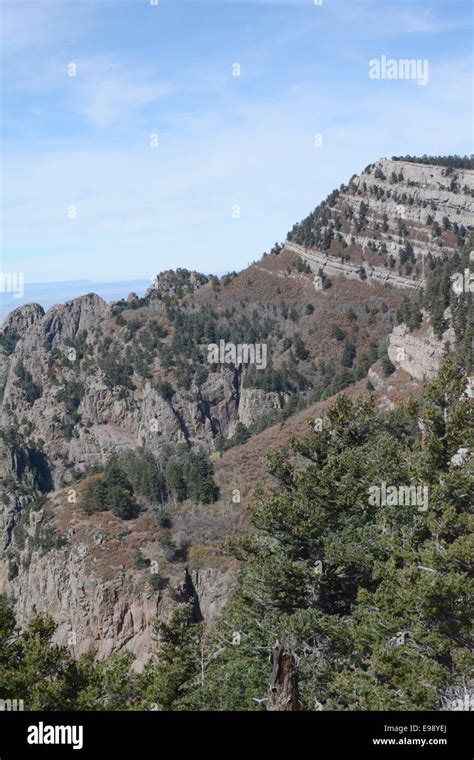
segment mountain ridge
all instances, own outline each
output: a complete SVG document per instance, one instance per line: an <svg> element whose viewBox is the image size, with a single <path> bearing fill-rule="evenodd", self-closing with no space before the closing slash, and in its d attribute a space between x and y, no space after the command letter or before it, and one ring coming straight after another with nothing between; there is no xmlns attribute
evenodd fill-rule
<svg viewBox="0 0 474 760"><path fill-rule="evenodd" d="M57 640L64 645L75 632L72 650L76 656L95 643L102 658L125 647L135 654L141 667L150 651L153 617L167 619L178 601L193 599L198 617L215 620L238 579L239 564L224 555L225 538L247 530L246 513L257 483L264 481L264 455L321 416L330 400L343 391L357 396L369 387L384 409L420 390L424 378L432 375L458 338L452 326L465 325L459 299L441 303L437 289L427 305L419 299L447 260L460 263L468 245L474 190L474 171L380 159L340 189L290 232L287 240L246 269L220 278L180 269L159 274L142 299L134 296L109 304L93 293L44 310L37 303L19 307L9 314L2 327L1 354L2 397L1 432L3 504L0 516L0 591L14 597L20 624L25 626L36 610L51 611L58 625ZM86 490L114 457L142 451L150 452L169 491L164 501L139 497L139 516L124 521L108 510L85 514L82 506ZM254 371L251 366L210 366L206 360L206 346L221 339L241 343L268 342L270 361L264 372ZM211 504L180 495L175 481L190 467L189 451L211 459L220 497ZM414 323L403 333L404 317ZM146 568L157 565L156 579ZM423 360L417 345L427 348Z"/></svg>

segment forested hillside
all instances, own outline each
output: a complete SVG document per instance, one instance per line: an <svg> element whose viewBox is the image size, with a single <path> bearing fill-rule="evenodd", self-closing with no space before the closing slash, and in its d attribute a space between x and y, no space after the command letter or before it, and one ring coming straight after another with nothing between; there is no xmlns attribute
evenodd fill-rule
<svg viewBox="0 0 474 760"><path fill-rule="evenodd" d="M0 466L0 697L23 695L29 708L203 710L368 710L451 709L459 695L471 699L469 622L471 615L473 389L472 228L474 177L469 157L405 157L378 160L333 193L249 268L220 277L181 269L159 273L143 299L134 294L110 305L92 293L45 311L36 303L12 311L0 331L1 394ZM265 361L238 359L237 346L258 350Z"/></svg>
<svg viewBox="0 0 474 760"><path fill-rule="evenodd" d="M244 572L219 622L213 626L195 622L191 603L178 604L168 623L157 622L156 652L140 675L129 674L132 655L117 655L95 664L92 652L74 662L67 651L49 643L54 625L38 617L21 636L14 632L14 621L6 606L2 607L0 690L26 694L31 709L194 709L258 710L268 707L273 651L278 642L286 647L292 659L297 710L409 710L454 709L455 700L472 693L470 638L473 592L470 562L472 555L472 527L473 467L456 454L473 446L473 403L466 393L466 375L462 360L451 358L418 400L410 399L394 411L379 413L370 395L353 402L343 395L327 410L322 428L292 441L286 452L276 452L269 457L269 468L277 483L269 492L258 495L250 513L254 531L246 537L230 541L227 550L245 562ZM381 483L426 489L427 501L377 504L370 498L371 489Z"/></svg>

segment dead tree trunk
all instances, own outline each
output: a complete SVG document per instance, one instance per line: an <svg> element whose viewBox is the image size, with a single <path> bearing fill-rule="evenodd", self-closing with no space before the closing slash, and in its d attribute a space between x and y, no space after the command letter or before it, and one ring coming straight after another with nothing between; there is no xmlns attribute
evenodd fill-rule
<svg viewBox="0 0 474 760"><path fill-rule="evenodd" d="M268 711L298 711L298 660L287 641L282 644L278 644L274 647L273 656L273 671L268 695L267 708Z"/></svg>

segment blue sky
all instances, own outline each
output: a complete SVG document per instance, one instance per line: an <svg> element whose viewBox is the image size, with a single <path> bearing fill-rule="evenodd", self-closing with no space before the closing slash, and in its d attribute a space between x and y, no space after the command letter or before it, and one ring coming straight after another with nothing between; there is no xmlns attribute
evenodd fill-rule
<svg viewBox="0 0 474 760"><path fill-rule="evenodd" d="M26 282L80 279L109 280L151 277L161 270L180 266L207 272L239 269L261 256L329 192L377 158L402 153L471 153L471 4L466 0L323 0L321 7L312 0L160 0L156 7L147 0L35 0L31 2L0 0L3 42L1 107L2 123L2 271L24 272ZM429 59L429 83L422 87L415 81L372 81L368 75L368 60L381 57ZM150 147L151 134L158 135L158 148ZM322 135L322 147L315 147L314 135ZM76 66L76 76L67 76L70 63ZM235 63L240 64L240 77L232 75Z"/></svg>

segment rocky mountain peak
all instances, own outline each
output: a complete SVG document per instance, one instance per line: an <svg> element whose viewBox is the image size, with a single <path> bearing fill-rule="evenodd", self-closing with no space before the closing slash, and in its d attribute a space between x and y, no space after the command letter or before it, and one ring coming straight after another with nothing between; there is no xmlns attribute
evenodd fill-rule
<svg viewBox="0 0 474 760"><path fill-rule="evenodd" d="M0 589L14 596L20 623L25 625L35 610L52 612L58 625L58 640L64 643L73 629L77 635L76 655L96 643L100 656L129 647L143 664L151 645L150 625L156 614L166 619L176 601L192 598L205 619L219 612L235 581L238 568L222 556L223 539L242 529L253 486L262 480L267 452L323 414L327 400L342 391L356 395L369 389L386 408L418 388L425 378L433 376L447 352L461 341L467 317L459 296L447 310L450 298L448 262L465 258L473 209L474 171L381 158L332 194L290 232L284 246L278 245L244 271L219 278L180 269L159 274L143 299L134 295L110 305L93 292L45 311L37 303L17 308L4 321L0 351L2 366L1 449L4 507L0 512ZM113 461L134 462L140 488L151 478L153 496L140 502L138 512L123 518L108 510L85 509L86 493L101 494L93 484ZM207 347L223 343L267 346L268 365L258 370L251 362L210 364ZM218 488L205 503L183 491L183 472L193 483L206 468L215 475ZM159 577L152 578L146 568L159 566ZM163 497L162 479L173 484Z"/></svg>

